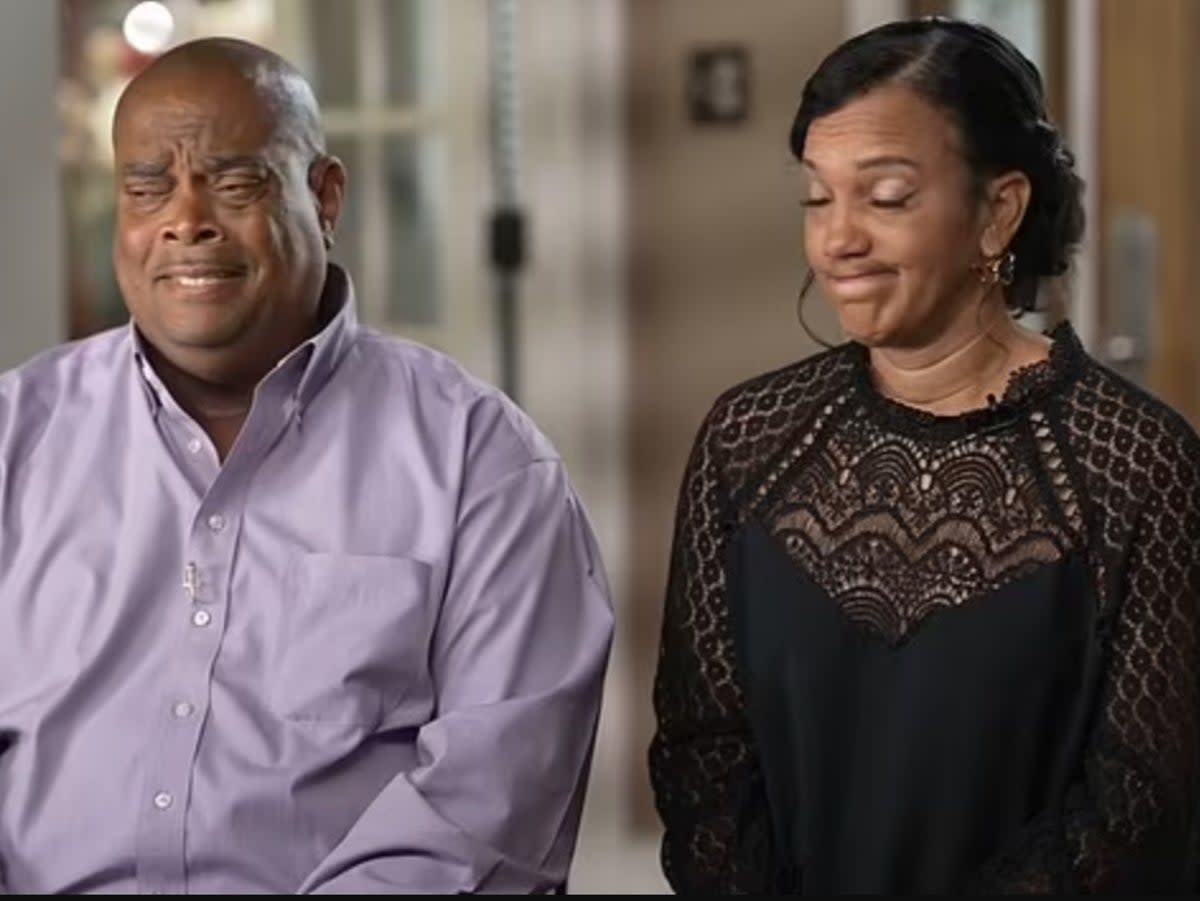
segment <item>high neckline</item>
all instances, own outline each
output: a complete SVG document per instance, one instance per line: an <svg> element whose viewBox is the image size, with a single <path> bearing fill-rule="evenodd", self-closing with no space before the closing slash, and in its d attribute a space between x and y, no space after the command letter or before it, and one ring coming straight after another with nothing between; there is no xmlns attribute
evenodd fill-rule
<svg viewBox="0 0 1200 901"><path fill-rule="evenodd" d="M882 394L873 380L868 347L856 342L849 342L848 347L854 366L852 383L853 389L871 417L895 432L925 435L961 435L1001 428L1014 421L1062 391L1077 375L1085 352L1075 331L1068 321L1064 321L1044 334L1052 341L1047 359L1019 368L1010 375L1003 394L987 406L955 414L940 414L914 407Z"/></svg>

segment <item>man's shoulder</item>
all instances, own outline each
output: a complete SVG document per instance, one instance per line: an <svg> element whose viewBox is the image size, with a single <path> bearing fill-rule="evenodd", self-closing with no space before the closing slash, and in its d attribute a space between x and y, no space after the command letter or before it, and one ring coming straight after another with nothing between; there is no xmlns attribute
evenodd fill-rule
<svg viewBox="0 0 1200 901"><path fill-rule="evenodd" d="M356 348L360 368L369 378L380 377L389 385L388 395L408 413L442 423L461 422L467 430L469 439L474 445L485 445L505 456L529 462L545 459L558 459L557 451L530 416L500 389L473 372L463 363L446 353L415 341L364 328L360 330Z"/></svg>
<svg viewBox="0 0 1200 901"><path fill-rule="evenodd" d="M431 397L441 398L450 403L470 404L494 390L483 380L471 372L463 363L446 353L417 341L389 334L370 328L360 328L355 350L361 368L367 372L377 372L391 380L400 380L412 391Z"/></svg>
<svg viewBox="0 0 1200 901"><path fill-rule="evenodd" d="M62 420L76 429L86 411L98 409L103 403L103 395L117 384L115 377L123 346L127 354L127 333L119 329L84 339L58 345L38 353L21 365L0 374L0 471L11 464L20 447L28 452L59 414L66 414Z"/></svg>
<svg viewBox="0 0 1200 901"><path fill-rule="evenodd" d="M0 407L11 407L23 398L41 398L52 397L61 400L73 393L92 394L116 373L128 353L128 329L114 328L89 337L60 344L39 352L23 363L0 374Z"/></svg>

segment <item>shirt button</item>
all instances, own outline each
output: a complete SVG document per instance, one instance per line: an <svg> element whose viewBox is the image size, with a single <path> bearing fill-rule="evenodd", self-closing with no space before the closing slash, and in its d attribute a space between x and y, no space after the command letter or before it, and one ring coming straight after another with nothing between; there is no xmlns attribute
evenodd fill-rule
<svg viewBox="0 0 1200 901"><path fill-rule="evenodd" d="M225 518L219 514L213 514L208 518L207 523L211 531L215 532L219 532L223 530L226 524Z"/></svg>
<svg viewBox="0 0 1200 901"><path fill-rule="evenodd" d="M165 810L171 806L173 799L169 793L165 792L159 792L154 796L153 801L154 806L161 810Z"/></svg>
<svg viewBox="0 0 1200 901"><path fill-rule="evenodd" d="M193 705L185 701L180 701L173 705L172 711L174 716L181 719L190 716L193 711Z"/></svg>
<svg viewBox="0 0 1200 901"><path fill-rule="evenodd" d="M190 453L197 454L202 450L203 444L199 438L192 438L187 443L187 448Z"/></svg>
<svg viewBox="0 0 1200 901"><path fill-rule="evenodd" d="M211 621L211 616L206 610L200 609L202 610L196 610L192 615L192 621L195 626L200 627L206 627Z"/></svg>

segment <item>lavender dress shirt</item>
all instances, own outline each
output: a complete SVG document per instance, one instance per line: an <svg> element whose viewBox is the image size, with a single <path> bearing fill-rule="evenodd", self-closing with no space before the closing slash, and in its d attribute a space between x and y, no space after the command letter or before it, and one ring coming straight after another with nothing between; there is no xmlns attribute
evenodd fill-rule
<svg viewBox="0 0 1200 901"><path fill-rule="evenodd" d="M0 378L0 866L12 893L537 892L562 886L574 850L613 628L609 594L590 524L552 446L513 404L434 351L386 337L357 324L351 280L331 265L325 301L341 307L327 327L280 363L259 385L243 432L223 465L203 432L172 398L145 359L132 326L52 350Z"/></svg>

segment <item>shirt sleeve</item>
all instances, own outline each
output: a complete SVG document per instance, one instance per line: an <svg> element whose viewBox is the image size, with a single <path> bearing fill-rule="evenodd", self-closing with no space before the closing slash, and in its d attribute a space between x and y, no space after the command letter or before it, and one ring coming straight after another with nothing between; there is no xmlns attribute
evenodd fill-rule
<svg viewBox="0 0 1200 901"><path fill-rule="evenodd" d="M592 530L558 459L540 459L491 480L462 500L442 608L431 651L438 712L418 735L419 766L392 779L300 889L300 893L538 893L563 889L574 848L592 755L613 626L611 603Z"/></svg>
<svg viewBox="0 0 1200 901"><path fill-rule="evenodd" d="M727 602L724 560L729 527L727 503L713 443L715 412L710 415L693 448L679 495L654 690L654 704L657 726L648 758L657 809L664 825L662 864L667 880L677 893L731 894L773 892L788 888L774 861L765 790L738 676Z"/></svg>
<svg viewBox="0 0 1200 901"><path fill-rule="evenodd" d="M1146 466L1153 485L1140 500L1140 511L1120 572L1120 603L1107 632L1102 704L1094 725L1088 755L1063 812L1049 812L982 872L979 887L992 893L1194 892L1200 887L1197 855L1200 830L1200 441L1182 429Z"/></svg>

